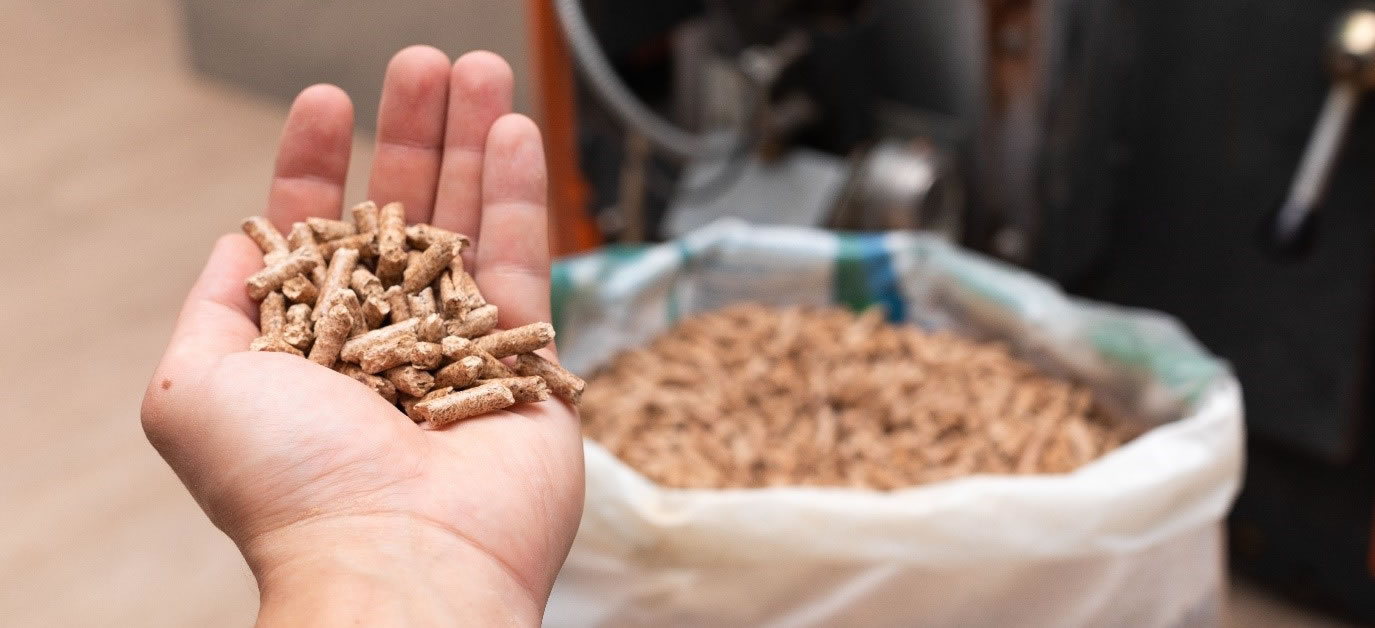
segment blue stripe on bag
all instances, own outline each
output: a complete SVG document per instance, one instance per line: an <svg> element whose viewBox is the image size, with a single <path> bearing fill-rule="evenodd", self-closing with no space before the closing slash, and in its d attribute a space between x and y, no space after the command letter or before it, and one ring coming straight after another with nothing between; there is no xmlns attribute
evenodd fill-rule
<svg viewBox="0 0 1375 628"><path fill-rule="evenodd" d="M681 305L679 295L678 282L675 281L673 286L668 289L666 309L667 322L671 325L676 324L682 317ZM684 240L680 239L674 242L680 259L679 268L680 273L688 272L694 261L693 253Z"/></svg>
<svg viewBox="0 0 1375 628"><path fill-rule="evenodd" d="M840 234L833 290L833 298L836 303L847 305L855 311L861 311L877 304L884 306L889 321L900 322L905 320L905 306L892 264L891 255L885 244L885 236L878 234Z"/></svg>

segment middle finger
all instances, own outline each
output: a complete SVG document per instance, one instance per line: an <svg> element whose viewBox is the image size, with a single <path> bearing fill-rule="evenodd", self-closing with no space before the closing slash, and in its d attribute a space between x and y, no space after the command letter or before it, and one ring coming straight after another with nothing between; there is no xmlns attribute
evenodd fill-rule
<svg viewBox="0 0 1375 628"><path fill-rule="evenodd" d="M390 62L385 76L378 114L377 137L368 197L380 205L396 201L405 204L407 222L428 222L432 213L443 150L448 93L449 61L443 52L428 46L412 46L397 53Z"/></svg>
<svg viewBox="0 0 1375 628"><path fill-rule="evenodd" d="M432 221L434 225L462 233L472 237L476 248L482 204L482 171L487 138L494 121L512 110L514 78L510 66L498 55L484 51L466 53L455 62L451 75L446 144Z"/></svg>

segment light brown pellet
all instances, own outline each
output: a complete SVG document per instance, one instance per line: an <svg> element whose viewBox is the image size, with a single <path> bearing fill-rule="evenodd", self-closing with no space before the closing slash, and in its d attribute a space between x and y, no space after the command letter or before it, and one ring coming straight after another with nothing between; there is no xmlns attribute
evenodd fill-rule
<svg viewBox="0 0 1375 628"><path fill-rule="evenodd" d="M358 234L376 233L378 229L379 215L379 209L373 201L366 201L352 207L350 210Z"/></svg>
<svg viewBox="0 0 1375 628"><path fill-rule="evenodd" d="M436 313L424 317L417 329L417 334L421 341L435 343L440 343L446 336L445 322L441 314Z"/></svg>
<svg viewBox="0 0 1375 628"><path fill-rule="evenodd" d="M450 263L450 273L455 291L465 310L471 310L479 308L487 304L473 276L465 270L462 257L457 257Z"/></svg>
<svg viewBox="0 0 1375 628"><path fill-rule="evenodd" d="M404 208L394 203L379 209L371 202L351 207L353 223L315 217L294 223L285 238L263 218L246 219L244 228L262 249L267 267L246 280L246 292L260 304L260 336L251 343L250 350L292 353L310 359L360 382L419 422L422 410L436 426L517 402L538 402L550 396L549 386L540 377L520 377L488 349L503 355L528 351L548 343L554 334L547 323L491 334L499 318L497 307L486 302L459 254L470 244L466 236L428 225L404 225ZM1044 457L1057 461L1082 455L1079 449L1051 449Z"/></svg>
<svg viewBox="0 0 1375 628"><path fill-rule="evenodd" d="M441 240L447 240L456 244L458 254L470 245L469 239L465 236L449 230L422 223L408 225L405 230L406 238L412 248L423 250L430 248L434 242Z"/></svg>
<svg viewBox="0 0 1375 628"><path fill-rule="evenodd" d="M287 353L300 354L299 350L284 339L283 334L286 319L285 300L281 293L272 291L260 304L260 320L259 324L261 335L251 343L250 350L255 351L282 352Z"/></svg>
<svg viewBox="0 0 1375 628"><path fill-rule="evenodd" d="M353 290L345 288L333 293L328 301L321 303L320 307L325 308L331 307L335 304L342 304L348 309L353 323L348 337L351 338L365 334L369 331L363 312L362 306Z"/></svg>
<svg viewBox="0 0 1375 628"><path fill-rule="evenodd" d="M286 311L286 324L283 330L282 337L287 343L300 350L305 351L309 348L313 340L313 334L310 319L311 306L306 304L294 304Z"/></svg>
<svg viewBox="0 0 1375 628"><path fill-rule="evenodd" d="M474 346L475 355L484 360L483 369L479 377L485 379L497 379L517 376L517 373L505 364L488 353Z"/></svg>
<svg viewBox="0 0 1375 628"><path fill-rule="evenodd" d="M398 398L396 405L409 417L416 423L422 422L417 420L412 416L414 411L413 406L423 400L422 398L410 396L403 393L398 393Z"/></svg>
<svg viewBox="0 0 1375 628"><path fill-rule="evenodd" d="M441 345L432 342L418 341L412 346L409 360L412 365L427 370L433 369L439 366L443 358Z"/></svg>
<svg viewBox="0 0 1375 628"><path fill-rule="evenodd" d="M398 399L398 393L396 387L387 379L381 376L366 373L357 365L345 363L339 367L339 372L352 378L367 386L390 403L396 403Z"/></svg>
<svg viewBox="0 0 1375 628"><path fill-rule="evenodd" d="M285 237L290 250L296 250L308 244L318 244L313 231L305 223L299 222L295 222Z"/></svg>
<svg viewBox="0 0 1375 628"><path fill-rule="evenodd" d="M478 380L478 385L491 384L498 384L504 386L510 390L516 403L531 403L540 402L550 399L551 392L543 378L536 376L529 376L525 377L513 377L497 379Z"/></svg>
<svg viewBox="0 0 1375 628"><path fill-rule="evenodd" d="M343 304L336 304L329 309L326 315L322 317L316 322L315 331L315 341L308 358L325 367L332 367L337 359L342 346L352 327L353 322L348 310Z"/></svg>
<svg viewBox="0 0 1375 628"><path fill-rule="evenodd" d="M269 266L279 262L289 254L290 248L287 241L280 231L265 218L260 216L256 216L245 219L240 225L244 233L253 240L264 254L265 262Z"/></svg>
<svg viewBox="0 0 1375 628"><path fill-rule="evenodd" d="M451 273L443 272L436 283L438 287L436 291L439 310L449 319L461 318L466 311L461 297L455 289Z"/></svg>
<svg viewBox="0 0 1375 628"><path fill-rule="evenodd" d="M454 362L460 361L469 357L476 357L482 361L482 367L477 376L485 378L502 378L516 376L515 372L495 357L476 346L476 344L467 339L454 336L446 336L441 343L441 349L445 359Z"/></svg>
<svg viewBox="0 0 1375 628"><path fill-rule="evenodd" d="M260 330L262 336L278 336L282 333L286 320L286 312L285 299L280 292L271 292L260 304Z"/></svg>
<svg viewBox="0 0 1375 628"><path fill-rule="evenodd" d="M407 261L405 245L405 212L402 204L393 202L382 207L380 211L377 245L379 257L375 274L387 285L400 283Z"/></svg>
<svg viewBox="0 0 1375 628"><path fill-rule="evenodd" d="M403 365L383 372L383 376L394 385L399 392L415 397L421 397L430 391L435 385L435 377L425 370L409 365Z"/></svg>
<svg viewBox="0 0 1375 628"><path fill-rule="evenodd" d="M475 338L474 341L477 346L495 357L500 358L518 354L529 353L546 346L554 339L555 333L553 326L549 323L539 322L507 330L494 332L488 335Z"/></svg>
<svg viewBox="0 0 1375 628"><path fill-rule="evenodd" d="M382 296L384 292L381 282L377 277L366 268L362 267L355 267L350 276L349 285L359 296L362 300L374 296Z"/></svg>
<svg viewBox="0 0 1375 628"><path fill-rule="evenodd" d="M278 335L272 336L262 336L254 340L250 345L250 350L257 352L269 352L288 353L299 356L303 356L302 351L286 342L282 337Z"/></svg>
<svg viewBox="0 0 1375 628"><path fill-rule="evenodd" d="M476 347L472 341L466 338L454 336L447 336L442 339L441 344L443 354L446 360L456 361L468 356L477 354Z"/></svg>
<svg viewBox="0 0 1375 628"><path fill-rule="evenodd" d="M877 309L858 316L839 309L783 308L743 305L690 317L644 347L619 353L589 384L580 405L585 433L659 484L675 487L715 488L795 485L846 486L888 490L981 473L1065 473L1091 461L1134 436L1136 430L1111 418L1082 386L1046 377L996 343L977 343L946 333L928 333L910 325L887 325ZM531 357L521 355L516 371L535 374ZM556 395L556 376L545 375Z"/></svg>
<svg viewBox="0 0 1375 628"><path fill-rule="evenodd" d="M312 315L317 319L326 313L334 293L348 288L352 274L358 263L361 254L355 249L337 249L330 259L325 282L320 288L319 306Z"/></svg>
<svg viewBox="0 0 1375 628"><path fill-rule="evenodd" d="M407 302L410 315L417 318L424 318L432 314L437 313L437 305L433 295L433 291L430 287L426 287L417 294L412 294L407 297Z"/></svg>
<svg viewBox="0 0 1375 628"><path fill-rule="evenodd" d="M317 303L319 293L314 283L303 275L298 275L283 283L282 294L294 304L304 304L312 306Z"/></svg>
<svg viewBox="0 0 1375 628"><path fill-rule="evenodd" d="M432 427L440 427L477 416L509 407L515 404L514 397L509 389L499 384L490 384L455 392L445 396L418 403L413 408L418 417Z"/></svg>
<svg viewBox="0 0 1375 628"><path fill-rule="evenodd" d="M404 396L401 401L401 408L409 418L418 423L424 422L424 419L418 417L414 410L414 405L420 402L438 398L452 393L455 390L449 386L444 388L437 388L427 393L422 397Z"/></svg>
<svg viewBox="0 0 1375 628"><path fill-rule="evenodd" d="M397 322L412 318L409 307L409 296L402 290L400 286L392 286L384 291L384 297L388 304L391 312L391 321Z"/></svg>
<svg viewBox="0 0 1375 628"><path fill-rule="evenodd" d="M391 310L389 303L384 298L384 292L380 280L367 269L363 267L356 267L352 273L350 280L350 286L359 296L363 301L363 314L368 327L375 328L379 326Z"/></svg>
<svg viewBox="0 0 1375 628"><path fill-rule="evenodd" d="M305 222L315 234L318 240L326 242L357 235L358 231L355 225L341 220L328 219L319 217L308 217Z"/></svg>
<svg viewBox="0 0 1375 628"><path fill-rule="evenodd" d="M484 366L484 360L480 357L472 355L462 358L446 366L435 373L434 380L434 386L441 387L464 388L473 383L480 375Z"/></svg>
<svg viewBox="0 0 1375 628"><path fill-rule="evenodd" d="M489 304L467 312L461 320L451 320L447 323L449 335L470 338L476 337L486 334L496 327L499 312L495 306Z"/></svg>
<svg viewBox="0 0 1375 628"><path fill-rule="evenodd" d="M398 405L403 412L416 423L421 423L422 421L415 418L414 413L414 405L424 400L420 397L414 397L403 393L398 395Z"/></svg>
<svg viewBox="0 0 1375 628"><path fill-rule="evenodd" d="M320 243L318 247L325 258L332 257L335 251L347 248L359 251L360 257L364 259L371 259L377 257L376 233L365 233Z"/></svg>
<svg viewBox="0 0 1375 628"><path fill-rule="evenodd" d="M317 264L316 260L308 256L297 254L291 254L278 263L270 265L246 279L246 285L249 296L256 301L260 301L273 291L279 290L286 281L295 276L305 273L309 273Z"/></svg>
<svg viewBox="0 0 1375 628"><path fill-rule="evenodd" d="M538 376L544 380L553 394L573 405L579 405L586 384L583 380L560 366L534 353L526 353L518 356L516 361L515 372L522 376Z"/></svg>
<svg viewBox="0 0 1375 628"><path fill-rule="evenodd" d="M360 362L365 351L371 348L395 341L396 339L409 333L414 336L420 323L420 319L408 319L389 326L373 330L363 335L350 339L344 346L340 356L344 361L356 363Z"/></svg>
<svg viewBox="0 0 1375 628"><path fill-rule="evenodd" d="M428 286L443 272L448 269L450 263L457 254L458 246L455 240L449 239L438 239L422 253L403 271L403 289L409 293L415 293Z"/></svg>
<svg viewBox="0 0 1375 628"><path fill-rule="evenodd" d="M366 299L362 307L364 318L368 328L375 329L381 325L390 313L391 309L389 303L379 296L371 296Z"/></svg>
<svg viewBox="0 0 1375 628"><path fill-rule="evenodd" d="M382 343L370 346L364 350L358 363L365 373L376 374L391 368L411 363L414 347L419 342L413 333L408 332Z"/></svg>
<svg viewBox="0 0 1375 628"><path fill-rule="evenodd" d="M316 267L312 269L310 279L317 287L324 284L327 263L319 248L313 232L305 223L296 222L292 227L287 237L287 241L292 251L314 258L317 262Z"/></svg>

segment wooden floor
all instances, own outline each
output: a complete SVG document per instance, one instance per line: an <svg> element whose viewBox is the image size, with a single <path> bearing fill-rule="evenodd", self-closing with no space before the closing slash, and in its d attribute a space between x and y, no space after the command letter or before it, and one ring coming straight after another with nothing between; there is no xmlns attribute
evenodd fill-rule
<svg viewBox="0 0 1375 628"><path fill-rule="evenodd" d="M10 331L0 355L0 414L4 418L0 459L0 626L229 626L250 624L256 605L254 582L232 545L211 526L143 438L137 418L143 386L165 341L179 302L217 234L234 229L239 218L260 211L285 106L195 78L186 66L175 2L165 0L0 0L0 86L0 197L5 200L0 266L7 289L0 327ZM1237 625L1327 625L1244 587L1235 591ZM354 159L356 173L367 164L371 146L362 139ZM355 176L348 198L360 199L363 177Z"/></svg>
<svg viewBox="0 0 1375 628"><path fill-rule="evenodd" d="M256 609L255 585L233 546L209 523L144 439L137 418L142 389L162 349L181 298L217 235L236 228L238 218L261 211L285 105L196 79L186 66L176 4L166 0L0 0L4 34L0 49L0 198L8 199L0 258L8 290L0 321L12 333L2 354L4 433L0 440L0 626L173 626L250 624ZM364 142L354 161L366 166L371 146ZM355 183L350 199L364 193Z"/></svg>

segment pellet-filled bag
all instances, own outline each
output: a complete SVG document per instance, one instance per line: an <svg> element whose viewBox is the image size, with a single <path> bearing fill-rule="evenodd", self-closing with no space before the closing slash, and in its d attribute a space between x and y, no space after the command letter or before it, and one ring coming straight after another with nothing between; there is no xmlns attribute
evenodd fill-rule
<svg viewBox="0 0 1375 628"><path fill-rule="evenodd" d="M716 485L733 488L677 488L656 483L591 439L585 441L587 488L582 524L546 611L547 626L1202 626L1222 624L1226 592L1222 521L1238 490L1242 468L1241 389L1226 365L1200 347L1176 321L1164 315L1072 299L1041 279L923 234L851 235L804 229L752 226L726 220L664 245L606 250L561 261L554 269L554 319L562 364L592 381L627 349L643 349L693 315L761 306L808 312L837 307L885 314L890 323L915 326L933 338L956 338L998 347L1044 376L1092 392L1095 410L1082 412L1113 434L1128 434L1069 472L1000 473L984 469L855 488L841 478L811 486L772 481L682 477L679 486Z"/></svg>

